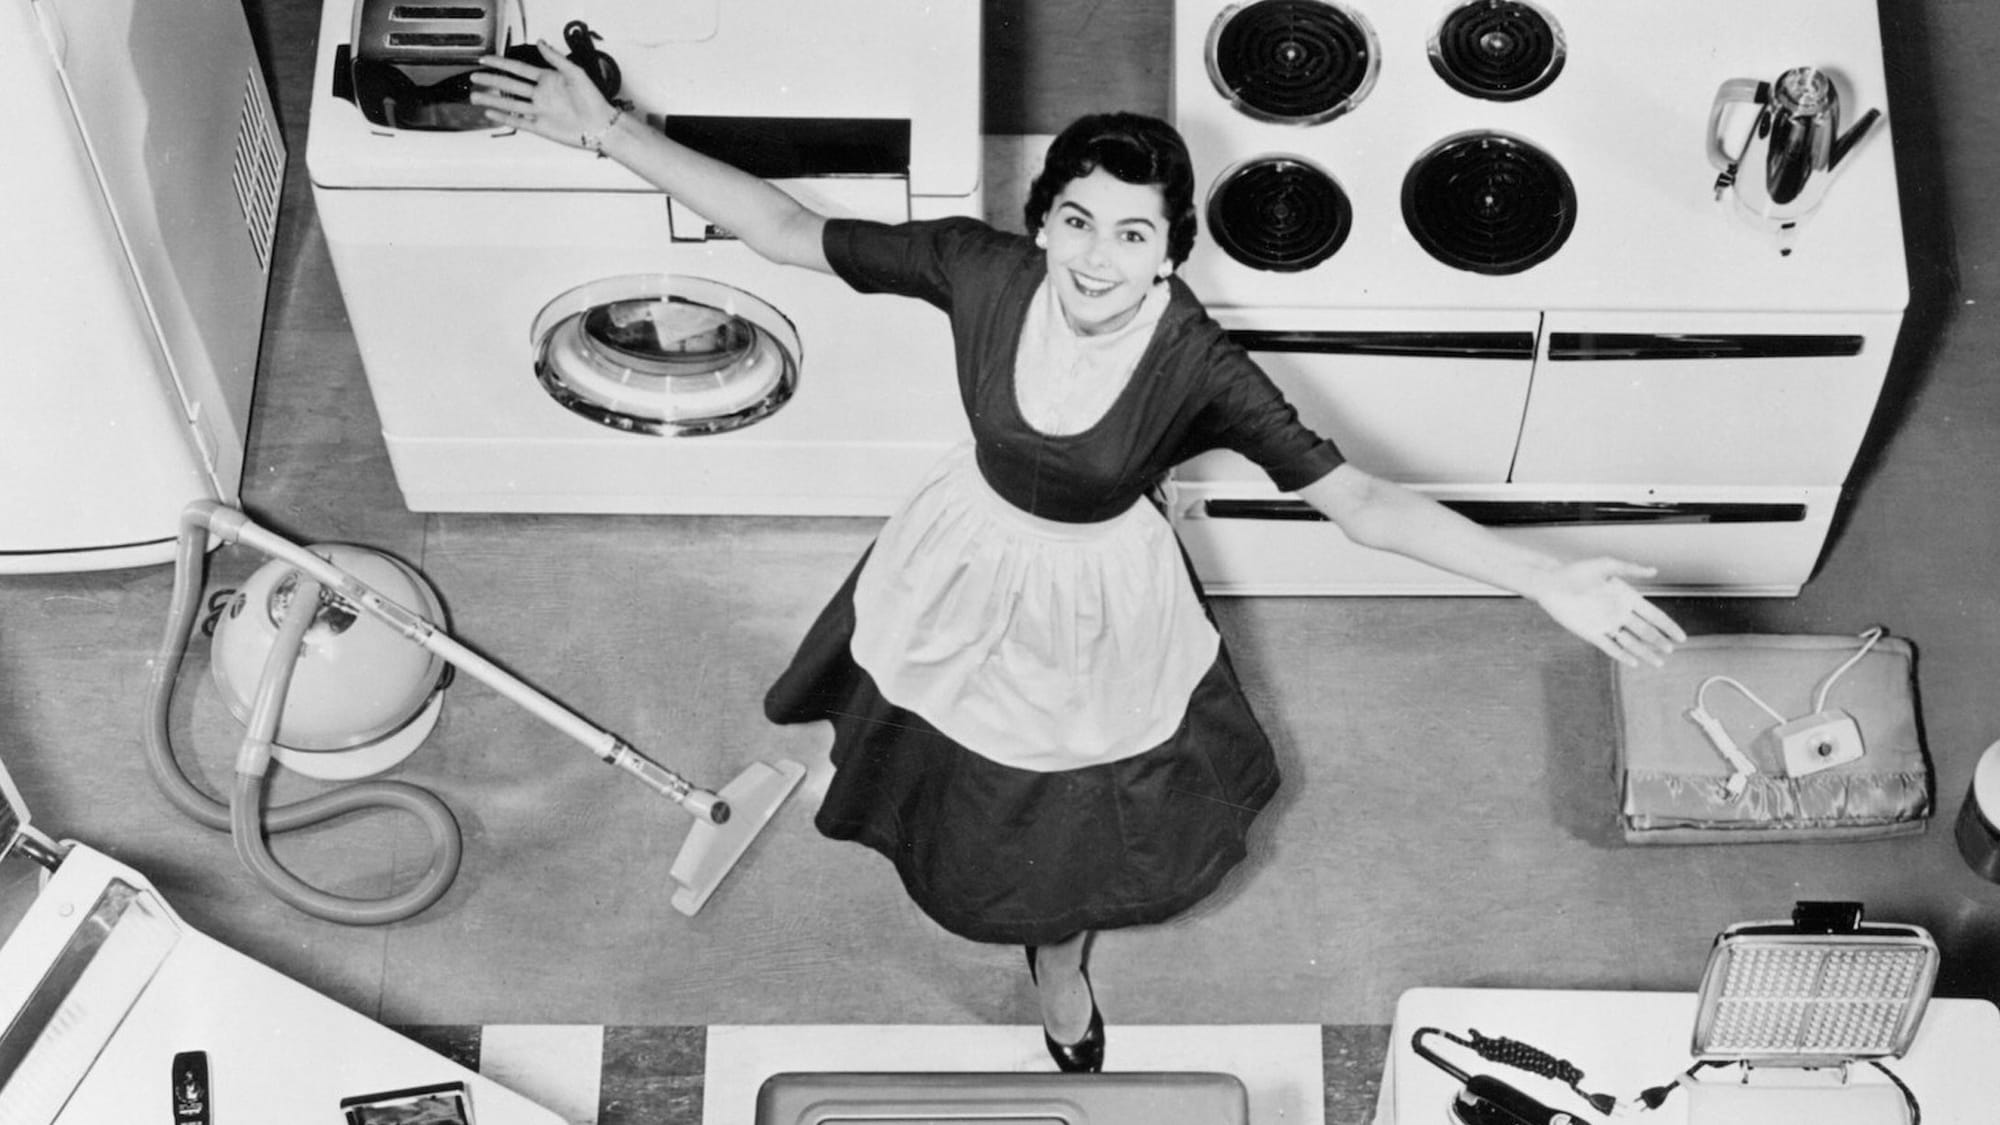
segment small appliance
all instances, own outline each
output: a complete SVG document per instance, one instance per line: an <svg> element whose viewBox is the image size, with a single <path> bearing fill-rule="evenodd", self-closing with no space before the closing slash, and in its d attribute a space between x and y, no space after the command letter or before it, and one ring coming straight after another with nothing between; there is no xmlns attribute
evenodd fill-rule
<svg viewBox="0 0 2000 1125"><path fill-rule="evenodd" d="M0 413L0 573L86 571L154 564L172 557L179 511L193 499L237 500L287 155L241 0L0 0L0 87L7 103L6 158L0 165L0 331L9 341L5 407Z"/></svg>
<svg viewBox="0 0 2000 1125"><path fill-rule="evenodd" d="M805 774L798 762L753 763L718 793L696 786L454 640L437 622L442 607L426 582L412 568L379 552L349 545L297 546L262 528L236 509L198 500L184 512L169 623L147 685L145 751L152 777L172 804L202 825L230 832L244 865L281 900L312 916L347 924L378 924L410 918L442 897L456 874L462 850L456 820L435 794L400 781L370 780L266 810L264 784L273 758L322 778L352 778L387 769L413 751L438 719L445 667L462 670L676 803L696 819L668 874L678 885L672 905L686 915L697 913ZM168 730L171 698L200 608L199 590L210 538L253 548L271 559L232 596L216 629L212 669L225 703L245 727L230 801L217 801L190 780L177 761ZM414 886L380 899L359 899L327 893L299 879L271 854L263 837L381 806L409 812L423 822L433 841L432 862Z"/></svg>
<svg viewBox="0 0 2000 1125"><path fill-rule="evenodd" d="M1773 82L1732 78L1719 87L1710 115L1709 156L1719 173L1714 189L1719 200L1726 194L1747 217L1770 228L1783 255L1793 252L1799 225L1815 211L1845 159L1881 116L1879 109L1871 108L1842 133L1841 104L1833 76L1813 66L1803 66L1788 69Z"/></svg>
<svg viewBox="0 0 2000 1125"><path fill-rule="evenodd" d="M1702 979L1692 1042L1695 1063L1680 1083L1687 1089L1689 1125L1914 1125L1922 1116L1913 1091L1883 1062L1904 1056L1914 1039L1931 996L1940 958L1933 938L1919 926L1865 923L1861 903L1801 902L1789 921L1748 922L1727 927L1716 939ZM1887 1084L1850 1082L1850 1070L1865 1063L1890 1079ZM1707 1067L1734 1071L1726 1077L1701 1077Z"/></svg>
<svg viewBox="0 0 2000 1125"><path fill-rule="evenodd" d="M1695 1002L1691 1065L1674 1080L1625 1099L1587 1091L1582 1067L1521 1040L1419 1025L1409 1034L1409 1049L1456 1082L1446 1117L1455 1125L1580 1125L1596 1114L1612 1121L1663 1108L1676 1089L1685 1088L1687 1125L1916 1125L1922 1113L1912 1087L1882 1062L1907 1053L1923 1020L1937 972L1939 951L1930 935L1918 926L1863 923L1860 903L1800 902L1789 920L1730 925L1716 938ZM1425 1041L1433 1036L1450 1041L1458 1051L1535 1077L1537 1090L1565 1090L1579 1105L1556 1104L1494 1075L1474 1073ZM1882 1081L1850 1081L1853 1067L1871 1065ZM1701 1077L1709 1068L1734 1070L1728 1078Z"/></svg>
<svg viewBox="0 0 2000 1125"><path fill-rule="evenodd" d="M482 110L470 103L471 77L485 55L498 55L546 67L538 46L521 39L525 27L519 0L489 0L477 3L412 3L407 0L363 0L356 4L352 40L336 47L332 94L355 104L371 124L394 129L454 131L491 128ZM597 36L582 20L572 20L560 34L568 59L590 76L607 99L617 97L622 79L615 59L597 49Z"/></svg>
<svg viewBox="0 0 2000 1125"><path fill-rule="evenodd" d="M481 56L507 54L519 41L523 26L518 0L453 0L449 3L399 0L357 0L351 40L342 46L347 84L344 92L373 124L408 129L464 129L485 127L484 113L466 101L471 89L467 76L478 68Z"/></svg>

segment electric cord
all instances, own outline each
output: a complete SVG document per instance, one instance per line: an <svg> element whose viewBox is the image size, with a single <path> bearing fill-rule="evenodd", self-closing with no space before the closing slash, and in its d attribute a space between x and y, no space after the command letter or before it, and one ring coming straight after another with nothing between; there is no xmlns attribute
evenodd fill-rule
<svg viewBox="0 0 2000 1125"><path fill-rule="evenodd" d="M1715 684L1731 687L1780 725L1791 722L1792 718L1779 711L1746 685L1731 676L1718 674L1706 677L1697 687L1693 706L1686 714L1705 734L1737 771L1729 784L1730 795L1735 796L1741 793L1748 776L1757 772L1755 765L1736 745L1705 705L1705 694ZM1818 714L1824 711L1828 696L1839 679L1870 652L1886 633L1882 626L1874 626L1858 635L1861 646L1816 685L1809 714Z"/></svg>
<svg viewBox="0 0 2000 1125"><path fill-rule="evenodd" d="M1753 691L1739 681L1727 675L1711 675L1702 681L1696 690L1695 707L1698 712L1709 714L1705 706L1705 693L1712 686L1720 684L1735 688L1743 696L1780 724L1790 721L1789 717L1772 707Z"/></svg>
<svg viewBox="0 0 2000 1125"><path fill-rule="evenodd" d="M1717 1060L1699 1060L1669 1082L1642 1091L1635 1100L1646 1110L1658 1109L1666 1100L1684 1081L1692 1080L1699 1070L1709 1067L1718 1067L1726 1064Z"/></svg>
<svg viewBox="0 0 2000 1125"><path fill-rule="evenodd" d="M1703 1068L1730 1065L1727 1060L1699 1060L1671 1082L1642 1091L1636 1099L1645 1110L1657 1110L1677 1087L1693 1078ZM1909 1112L1908 1125L1922 1125L1921 1106L1913 1090L1896 1074L1877 1058L1866 1060L1885 1076L1899 1091Z"/></svg>
<svg viewBox="0 0 2000 1125"><path fill-rule="evenodd" d="M1464 1037L1445 1031L1438 1031L1445 1039L1468 1049L1485 1059L1564 1083L1599 1112L1609 1114L1616 1108L1617 1100L1612 1095L1588 1093L1581 1086L1585 1073L1574 1064L1533 1046L1510 1038L1484 1036L1474 1028Z"/></svg>
<svg viewBox="0 0 2000 1125"><path fill-rule="evenodd" d="M1864 642L1859 649L1834 671L1822 680L1816 691L1812 706L1814 713L1824 710L1826 698L1835 682L1866 655L1882 637L1886 631L1880 626L1875 626L1858 636Z"/></svg>
<svg viewBox="0 0 2000 1125"><path fill-rule="evenodd" d="M1868 1062L1890 1080L1900 1091L1910 1112L1910 1125L1921 1125L1921 1106L1912 1089L1897 1075L1878 1059L1869 1059Z"/></svg>
<svg viewBox="0 0 2000 1125"><path fill-rule="evenodd" d="M301 574L301 590L312 589L292 599L266 664L238 760L232 801L224 802L204 791L188 777L175 756L169 732L172 695L199 610L208 524L193 508L182 519L166 633L149 673L142 735L146 761L157 787L179 811L208 828L230 832L240 859L273 894L303 913L345 925L379 925L408 918L434 904L449 888L461 863L463 844L456 820L443 801L425 789L400 781L370 780L283 805L264 804L265 773L299 641L319 604L319 584ZM432 861L416 884L378 900L343 896L314 888L288 871L270 852L265 836L303 829L359 811L383 808L408 812L419 820L432 838Z"/></svg>
<svg viewBox="0 0 2000 1125"><path fill-rule="evenodd" d="M1857 651L1816 685L1810 713L1817 713L1824 710L1826 700L1834 684L1869 652L1886 632L1881 626L1875 626L1857 636L1863 642ZM1703 680L1697 689L1695 702L1696 710L1706 713L1704 696L1708 688L1716 684L1731 686L1779 723L1789 722L1790 718L1770 705L1744 684L1727 675L1712 675Z"/></svg>

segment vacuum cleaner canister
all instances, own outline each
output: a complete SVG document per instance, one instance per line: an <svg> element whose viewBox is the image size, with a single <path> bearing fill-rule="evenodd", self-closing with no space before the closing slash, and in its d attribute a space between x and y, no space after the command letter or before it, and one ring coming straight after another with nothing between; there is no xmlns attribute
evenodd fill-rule
<svg viewBox="0 0 2000 1125"><path fill-rule="evenodd" d="M275 755L286 765L318 778L345 779L380 773L401 762L422 743L435 724L446 663L375 618L360 613L336 599L323 599L302 642L276 735ZM298 571L274 559L253 572L217 620L211 650L211 677L225 706L239 723L247 723L267 657L277 638L283 614L298 585ZM320 544L313 550L396 602L410 606L430 620L443 621L443 606L431 586L414 569L386 554L346 544Z"/></svg>

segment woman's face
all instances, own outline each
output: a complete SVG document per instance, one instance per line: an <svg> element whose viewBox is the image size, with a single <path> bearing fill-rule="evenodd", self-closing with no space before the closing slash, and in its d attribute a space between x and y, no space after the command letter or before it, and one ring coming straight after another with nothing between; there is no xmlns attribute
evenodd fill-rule
<svg viewBox="0 0 2000 1125"><path fill-rule="evenodd" d="M1132 318L1150 286L1172 271L1168 261L1168 225L1161 191L1155 186L1126 183L1100 168L1070 182L1056 197L1036 239L1046 253L1049 280L1069 325L1082 335L1114 331Z"/></svg>

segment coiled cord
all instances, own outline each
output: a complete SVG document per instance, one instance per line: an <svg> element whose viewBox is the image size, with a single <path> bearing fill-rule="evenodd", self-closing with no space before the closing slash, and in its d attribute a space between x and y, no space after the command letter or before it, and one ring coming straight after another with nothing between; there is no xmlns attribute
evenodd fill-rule
<svg viewBox="0 0 2000 1125"><path fill-rule="evenodd" d="M1585 1073L1573 1064L1526 1043L1508 1038L1485 1036L1471 1028L1464 1037L1445 1031L1437 1032L1448 1040L1472 1051L1482 1058L1564 1083L1601 1113L1612 1113L1618 1100L1612 1095L1587 1093L1581 1086Z"/></svg>
<svg viewBox="0 0 2000 1125"><path fill-rule="evenodd" d="M299 644L319 602L320 585L302 575L299 595L292 600L267 661L237 765L234 799L226 803L206 793L186 776L173 751L168 727L172 695L200 606L199 591L206 564L207 511L195 504L182 517L166 634L150 671L146 694L143 739L146 761L157 787L180 812L211 829L230 832L240 859L273 894L300 911L327 921L351 925L379 925L408 918L434 904L449 889L461 862L463 845L458 825L449 808L432 793L403 781L368 780L285 805L264 805L265 770ZM289 872L269 851L265 834L290 832L362 810L394 808L414 815L433 838L432 861L423 876L409 889L376 900L341 896L312 887Z"/></svg>

